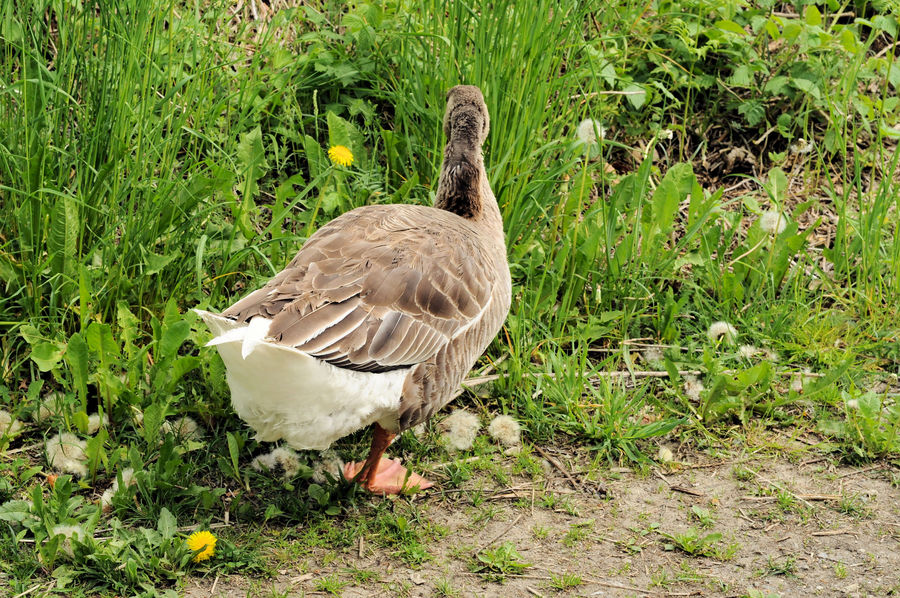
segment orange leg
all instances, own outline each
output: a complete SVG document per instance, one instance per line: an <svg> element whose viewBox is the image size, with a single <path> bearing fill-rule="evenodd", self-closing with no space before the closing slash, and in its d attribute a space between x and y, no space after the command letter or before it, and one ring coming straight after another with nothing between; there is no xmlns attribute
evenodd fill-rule
<svg viewBox="0 0 900 598"><path fill-rule="evenodd" d="M343 474L346 479L360 484L367 490L375 494L399 494L405 491L410 491L432 487L432 483L418 475L409 471L401 465L399 460L394 460L383 457L384 452L396 435L383 428L375 422L372 442L369 454L364 462L349 463L345 465Z"/></svg>

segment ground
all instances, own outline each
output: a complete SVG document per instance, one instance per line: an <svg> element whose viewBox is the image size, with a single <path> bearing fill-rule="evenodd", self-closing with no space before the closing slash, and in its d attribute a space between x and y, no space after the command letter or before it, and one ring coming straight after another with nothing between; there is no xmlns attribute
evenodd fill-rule
<svg viewBox="0 0 900 598"><path fill-rule="evenodd" d="M900 472L887 462L855 467L839 464L830 457L810 452L807 438L789 438L777 432L766 437L765 448L683 454L676 446L671 463L639 470L592 465L589 454L563 448L540 448L541 472L532 476L513 475L518 458L495 453L493 471L482 470L455 488L441 475L453 462L429 471L441 487L411 498L396 499L393 509L416 514L409 524L442 530L423 545L430 557L413 566L397 548L385 547L376 530L339 549L326 545L293 549L290 542L264 549L277 564L275 578L189 577L182 586L186 597L341 595L347 597L378 596L479 596L720 596L724 597L887 596L900 592Z"/></svg>

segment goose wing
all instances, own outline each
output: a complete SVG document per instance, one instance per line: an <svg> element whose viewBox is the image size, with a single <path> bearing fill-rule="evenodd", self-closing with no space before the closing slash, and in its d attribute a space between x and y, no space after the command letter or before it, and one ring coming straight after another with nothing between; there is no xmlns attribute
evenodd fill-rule
<svg viewBox="0 0 900 598"><path fill-rule="evenodd" d="M472 226L457 215L430 207L393 205L360 207L341 216L319 229L304 245L289 265L266 285L228 308L223 315L245 322L257 316L272 319L267 340L296 348L340 367L363 371L385 371L410 366L430 359L453 338L478 322L487 309L497 277L491 271L493 262Z"/></svg>

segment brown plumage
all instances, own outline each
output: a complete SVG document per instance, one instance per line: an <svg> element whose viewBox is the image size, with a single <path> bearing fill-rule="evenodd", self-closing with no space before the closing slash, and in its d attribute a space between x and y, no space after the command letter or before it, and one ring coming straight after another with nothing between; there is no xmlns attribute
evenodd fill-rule
<svg viewBox="0 0 900 598"><path fill-rule="evenodd" d="M380 474L376 444L385 444L384 434L391 435L427 419L454 397L463 378L496 334L508 313L510 301L510 278L500 212L485 173L481 148L489 129L489 117L480 90L468 85L450 89L443 127L448 138L434 207L407 205L378 205L361 207L339 216L312 235L287 267L263 287L226 309L222 315L240 325L259 317L271 319L264 342L297 350L344 370L377 374L406 369L395 415L378 420L372 454L356 476L373 490L372 480Z"/></svg>

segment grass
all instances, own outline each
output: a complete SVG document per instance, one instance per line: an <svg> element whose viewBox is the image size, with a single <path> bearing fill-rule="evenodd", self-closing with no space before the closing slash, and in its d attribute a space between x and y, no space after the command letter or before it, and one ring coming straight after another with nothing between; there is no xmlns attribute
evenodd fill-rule
<svg viewBox="0 0 900 598"><path fill-rule="evenodd" d="M489 176L504 215L515 299L506 325L484 358L501 377L480 396L470 396L482 413L509 412L522 423L528 443L570 443L593 452L597 466L649 463L661 436L701 448L757 427L799 429L827 440L827 450L851 462L898 458L897 392L900 278L896 134L896 20L878 3L858 3L854 19L822 4L747 6L727 0L683 0L666 6L623 0L608 4L504 1L482 14L465 3L428 0L345 6L323 1L272 11L266 22L227 2L122 0L113 11L98 5L27 0L6 7L0 40L0 219L0 407L26 426L0 436L0 577L19 594L50 573L77 592L138 593L171 586L185 575L267 570L264 557L243 548L247 538L226 538L212 563L193 563L179 542L185 527L211 524L224 508L237 520L306 526L298 540L305 546L350 546L364 533L344 517L361 511L376 528L376 542L413 567L431 559L426 540L447 533L413 508L368 506L355 491L331 480L312 482L315 455L302 455L297 475L284 479L252 471L245 465L263 449L231 412L222 365L190 307L222 307L277 272L316 226L358 204L432 201L441 153L440 119L445 89L459 81L481 85L492 117L486 152ZM36 446L66 430L85 440L86 475L44 483L52 468ZM486 462L450 464L446 486L470 493L474 517L488 520L495 514L466 483L496 455L489 442L474 450ZM444 458L439 446L404 436L398 444L408 461L427 463ZM504 577L518 560L513 551L477 561L488 574ZM89 537L63 556L57 526L78 524ZM674 542L687 553L711 551L713 535L695 531ZM351 148L355 162L347 169L330 164L324 151L337 143ZM600 141L580 143L573 131L587 117L606 130ZM706 336L713 322L729 321L737 330L736 344ZM765 230L763 214L773 209L788 215L783 231ZM537 477L541 467L525 447L517 467ZM120 486L106 510L93 502L115 479ZM545 492L539 504L575 512L565 499ZM337 447L343 454L358 453L366 440L357 434ZM97 412L110 422L89 435L89 416ZM188 435L179 421L191 416L204 434ZM713 514L694 511L698 525L712 526ZM320 591L339 591L343 580L328 578ZM862 517L865 509L849 498L843 508ZM106 576L124 562L124 575Z"/></svg>

